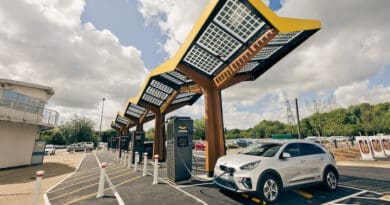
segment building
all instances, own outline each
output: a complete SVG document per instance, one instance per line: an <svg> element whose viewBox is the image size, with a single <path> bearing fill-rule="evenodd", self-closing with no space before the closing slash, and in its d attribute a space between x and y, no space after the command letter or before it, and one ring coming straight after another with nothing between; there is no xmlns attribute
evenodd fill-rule
<svg viewBox="0 0 390 205"><path fill-rule="evenodd" d="M39 140L40 131L52 129L56 126L59 115L56 111L45 109L48 100L54 93L53 88L34 84L5 79L0 79L0 169L23 166L42 163L43 156L42 153L45 143Z"/></svg>

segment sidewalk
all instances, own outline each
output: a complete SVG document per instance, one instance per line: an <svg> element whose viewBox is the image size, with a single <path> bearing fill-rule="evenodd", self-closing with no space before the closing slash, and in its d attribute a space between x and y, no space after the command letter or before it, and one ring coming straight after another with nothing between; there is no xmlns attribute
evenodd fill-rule
<svg viewBox="0 0 390 205"><path fill-rule="evenodd" d="M45 172L42 182L40 201L39 204L44 204L42 194L51 187L73 172L80 161L85 155L84 153L76 153L71 155L64 150L57 150L56 155L50 156L45 156L43 165L0 171L0 204L15 205L22 205L31 204L32 198L32 194L35 183L35 173L39 170L44 170Z"/></svg>
<svg viewBox="0 0 390 205"><path fill-rule="evenodd" d="M390 161L386 160L375 160L371 161L367 160L355 159L357 160L346 160L336 161L336 164L339 166L347 166L364 167L368 167L385 168L390 168Z"/></svg>

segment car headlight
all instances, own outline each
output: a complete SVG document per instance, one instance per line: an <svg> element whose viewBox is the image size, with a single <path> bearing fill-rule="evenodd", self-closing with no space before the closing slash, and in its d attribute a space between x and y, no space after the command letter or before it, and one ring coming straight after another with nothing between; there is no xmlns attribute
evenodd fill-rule
<svg viewBox="0 0 390 205"><path fill-rule="evenodd" d="M242 170L251 170L255 168L259 165L261 161L254 161L256 162L252 162L244 165L239 168Z"/></svg>

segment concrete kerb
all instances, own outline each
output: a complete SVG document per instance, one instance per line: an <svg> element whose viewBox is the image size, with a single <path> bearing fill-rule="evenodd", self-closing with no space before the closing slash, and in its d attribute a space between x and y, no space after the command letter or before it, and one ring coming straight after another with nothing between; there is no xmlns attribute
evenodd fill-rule
<svg viewBox="0 0 390 205"><path fill-rule="evenodd" d="M80 161L78 165L74 171L74 172L71 173L63 179L55 184L51 187L43 194L44 204L47 205L51 205L51 204L48 198L47 194L52 190L55 188L64 181L66 180L76 173L79 169L82 163L86 156L85 154L82 159Z"/></svg>

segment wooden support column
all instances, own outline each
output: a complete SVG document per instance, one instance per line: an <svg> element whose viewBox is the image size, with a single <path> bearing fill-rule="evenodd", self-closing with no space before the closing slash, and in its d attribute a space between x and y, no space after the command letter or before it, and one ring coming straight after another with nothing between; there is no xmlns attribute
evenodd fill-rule
<svg viewBox="0 0 390 205"><path fill-rule="evenodd" d="M158 112L159 113L155 113L155 131L153 149L153 156L157 154L159 155L159 160L160 162L165 161L166 151L164 143L164 126L165 114L162 114Z"/></svg>
<svg viewBox="0 0 390 205"><path fill-rule="evenodd" d="M224 131L222 110L221 91L212 80L205 77L184 65L178 65L178 69L184 74L191 79L192 79L202 88L204 96L205 102L205 123L206 145L206 171L208 176L211 177L213 176L213 172L216 161L219 157L226 154L224 136Z"/></svg>
<svg viewBox="0 0 390 205"><path fill-rule="evenodd" d="M206 171L208 176L212 178L214 167L218 158L226 154L224 136L224 131L222 109L221 94L221 90L215 88L211 89L205 89L204 95L205 101L205 116L206 152Z"/></svg>
<svg viewBox="0 0 390 205"><path fill-rule="evenodd" d="M136 131L143 131L143 123L139 122L136 124Z"/></svg>

